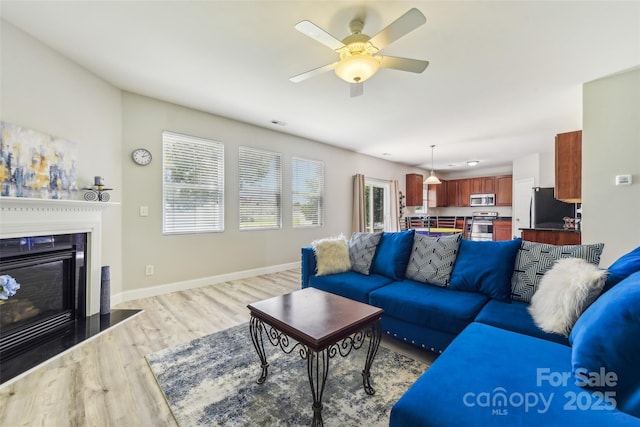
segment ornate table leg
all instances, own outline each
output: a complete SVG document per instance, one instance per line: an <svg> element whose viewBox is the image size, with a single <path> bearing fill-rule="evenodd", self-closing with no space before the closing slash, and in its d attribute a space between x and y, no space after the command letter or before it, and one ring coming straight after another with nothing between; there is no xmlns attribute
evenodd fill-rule
<svg viewBox="0 0 640 427"><path fill-rule="evenodd" d="M266 354L264 348L264 344L262 335L262 331L264 327L263 322L255 317L251 315L250 326L250 334L255 348L258 355L260 359L262 371L257 383L262 384L264 383L268 374L268 367L269 365L266 358Z"/></svg>
<svg viewBox="0 0 640 427"><path fill-rule="evenodd" d="M370 333L369 345L364 370L362 371L363 381L363 386L366 394L371 395L375 394L375 389L371 386L370 381L370 369L378 350L381 339L381 328L378 321L371 326Z"/></svg>
<svg viewBox="0 0 640 427"><path fill-rule="evenodd" d="M313 414L312 427L323 426L322 413L322 397L328 373L330 356L329 355L329 348L317 353L308 349L306 354L307 360L308 375L310 383L313 399L313 406L312 404Z"/></svg>

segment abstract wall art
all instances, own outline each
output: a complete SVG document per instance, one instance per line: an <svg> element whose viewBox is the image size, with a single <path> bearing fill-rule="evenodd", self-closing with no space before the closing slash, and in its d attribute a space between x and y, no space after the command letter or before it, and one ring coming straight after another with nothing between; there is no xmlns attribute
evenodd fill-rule
<svg viewBox="0 0 640 427"><path fill-rule="evenodd" d="M77 151L75 143L16 125L0 121L0 196L60 199L75 199L77 191Z"/></svg>

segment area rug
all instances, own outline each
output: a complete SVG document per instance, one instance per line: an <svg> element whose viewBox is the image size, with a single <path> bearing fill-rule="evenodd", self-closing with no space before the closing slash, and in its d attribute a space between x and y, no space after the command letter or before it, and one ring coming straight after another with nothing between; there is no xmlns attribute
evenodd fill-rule
<svg viewBox="0 0 640 427"><path fill-rule="evenodd" d="M287 354L265 342L269 370L266 382L259 386L256 381L261 372L259 359L254 349L249 332L249 325L246 323L184 344L147 355L146 359L180 427L214 426L309 426L312 419L312 399L305 361L295 352ZM323 420L325 426L387 426L391 407L427 368L426 364L396 353L381 346L371 369L371 383L377 393L373 396L365 395L361 374L366 356L366 345L343 358L339 356L330 360L329 374L323 398Z"/></svg>

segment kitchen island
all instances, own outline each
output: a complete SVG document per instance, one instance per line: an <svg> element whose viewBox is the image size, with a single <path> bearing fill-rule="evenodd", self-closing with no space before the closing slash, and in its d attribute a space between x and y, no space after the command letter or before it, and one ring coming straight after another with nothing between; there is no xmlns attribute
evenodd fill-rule
<svg viewBox="0 0 640 427"><path fill-rule="evenodd" d="M521 238L524 240L533 242L544 243L555 245L574 245L581 244L581 235L580 230L572 229L544 228L521 228Z"/></svg>

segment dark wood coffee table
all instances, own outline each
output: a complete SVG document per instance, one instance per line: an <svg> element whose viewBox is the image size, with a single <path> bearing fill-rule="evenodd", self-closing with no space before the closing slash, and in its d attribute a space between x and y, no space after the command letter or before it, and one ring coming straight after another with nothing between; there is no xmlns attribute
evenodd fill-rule
<svg viewBox="0 0 640 427"><path fill-rule="evenodd" d="M302 358L307 360L307 371L313 399L313 426L322 426L322 397L329 369L329 360L338 355L345 357L354 349L359 349L368 338L368 352L364 368L362 372L364 391L372 396L375 392L370 383L370 369L378 349L381 337L381 330L379 323L383 310L378 308L313 288L306 288L292 293L249 304L248 307L251 313L250 333L261 363L262 372L257 382L263 385L268 373L268 364L264 349L263 330L270 343L288 354L297 349Z"/></svg>

